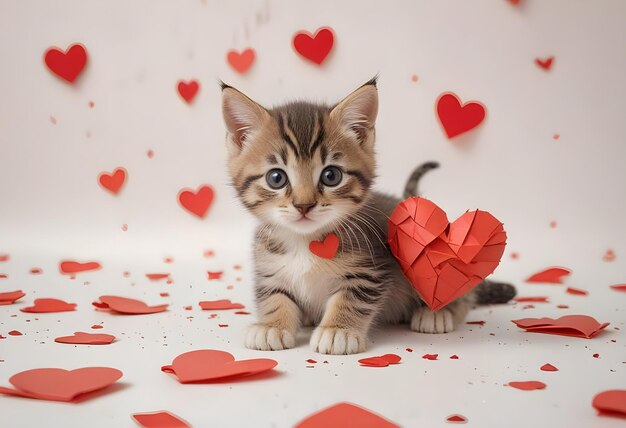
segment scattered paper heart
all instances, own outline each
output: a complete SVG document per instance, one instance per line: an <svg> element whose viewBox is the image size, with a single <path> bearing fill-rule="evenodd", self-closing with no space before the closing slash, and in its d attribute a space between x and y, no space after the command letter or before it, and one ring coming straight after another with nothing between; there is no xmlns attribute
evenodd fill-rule
<svg viewBox="0 0 626 428"><path fill-rule="evenodd" d="M224 271L207 271L207 274L208 280L218 280L222 278L223 272Z"/></svg>
<svg viewBox="0 0 626 428"><path fill-rule="evenodd" d="M214 190L208 185L201 185L196 192L191 189L182 189L178 195L178 200L182 207L189 212L200 218L204 218L214 198Z"/></svg>
<svg viewBox="0 0 626 428"><path fill-rule="evenodd" d="M513 300L517 303L527 302L544 303L548 303L548 297L544 296L533 296L531 297L517 297Z"/></svg>
<svg viewBox="0 0 626 428"><path fill-rule="evenodd" d="M332 259L336 254L338 250L340 241L336 234L330 233L324 238L323 242L317 241L311 241L309 244L309 248L312 253L319 257L327 259Z"/></svg>
<svg viewBox="0 0 626 428"><path fill-rule="evenodd" d="M168 279L170 276L170 274L168 273L147 273L146 276L150 281L159 281L164 279Z"/></svg>
<svg viewBox="0 0 626 428"><path fill-rule="evenodd" d="M563 267L551 267L536 273L532 275L528 278L526 280L527 283L548 283L561 284L563 283L563 279L571 274L571 270Z"/></svg>
<svg viewBox="0 0 626 428"><path fill-rule="evenodd" d="M16 291L0 293L0 306L5 305L9 305L14 303L21 298L25 296L24 292L20 290L16 290Z"/></svg>
<svg viewBox="0 0 626 428"><path fill-rule="evenodd" d="M437 360L438 358L438 354L424 354L422 357L422 359L433 360Z"/></svg>
<svg viewBox="0 0 626 428"><path fill-rule="evenodd" d="M183 100L189 104L192 103L199 90L200 86L198 81L194 80L186 81L180 80L177 85L177 90L179 94L183 99Z"/></svg>
<svg viewBox="0 0 626 428"><path fill-rule="evenodd" d="M585 296L589 294L589 292L585 290L579 289L572 287L567 287L566 290L567 293L574 295L578 295Z"/></svg>
<svg viewBox="0 0 626 428"><path fill-rule="evenodd" d="M559 369L553 365L549 363L543 364L540 368L541 371L547 371L551 372L554 371L558 371Z"/></svg>
<svg viewBox="0 0 626 428"><path fill-rule="evenodd" d="M126 169L122 167L118 167L112 172L114 173L102 172L98 177L98 182L102 187L115 195L117 195L121 189L125 182L127 177L127 173Z"/></svg>
<svg viewBox="0 0 626 428"><path fill-rule="evenodd" d="M111 344L115 340L115 336L107 334L96 334L81 332L76 332L71 336L64 336L55 338L55 342L59 343L70 344L102 345Z"/></svg>
<svg viewBox="0 0 626 428"><path fill-rule="evenodd" d="M192 426L173 413L163 410L160 411L144 413L136 413L131 415L131 418L142 427L147 428L187 428Z"/></svg>
<svg viewBox="0 0 626 428"><path fill-rule="evenodd" d="M252 65L254 61L255 57L255 52L253 48L248 48L240 52L234 50L230 50L227 54L227 60L231 67L238 72L242 74L248 71Z"/></svg>
<svg viewBox="0 0 626 428"><path fill-rule="evenodd" d="M556 319L548 318L529 318L512 320L518 327L523 328L528 332L532 332L557 335L585 338L591 338L595 336L610 324L606 323L601 324L592 317L585 315L567 315Z"/></svg>
<svg viewBox="0 0 626 428"><path fill-rule="evenodd" d="M455 414L448 416L445 420L450 423L460 424L464 424L468 422L468 420L465 416L457 414Z"/></svg>
<svg viewBox="0 0 626 428"><path fill-rule="evenodd" d="M322 27L317 30L313 36L308 32L303 30L296 33L293 39L293 46L298 54L316 64L319 65L326 59L332 48L334 43L334 37L333 30L328 27Z"/></svg>
<svg viewBox="0 0 626 428"><path fill-rule="evenodd" d="M546 384L542 382L538 381L519 381L517 382L509 382L507 385L512 387L518 389L526 391L537 390L546 388Z"/></svg>
<svg viewBox="0 0 626 428"><path fill-rule="evenodd" d="M200 307L204 310L221 310L242 309L246 307L239 303L234 303L227 299L221 299L223 300L209 301L203 301L199 302Z"/></svg>
<svg viewBox="0 0 626 428"><path fill-rule="evenodd" d="M372 367L386 367L392 364L399 364L401 360L401 357L395 354L385 354L381 356L370 357L357 360L361 366Z"/></svg>
<svg viewBox="0 0 626 428"><path fill-rule="evenodd" d="M82 72L87 62L87 52L84 46L80 44L74 44L69 46L65 52L58 48L52 47L47 50L44 55L44 61L49 70L62 79L71 84L73 84L76 79Z"/></svg>
<svg viewBox="0 0 626 428"><path fill-rule="evenodd" d="M59 299L49 298L40 298L34 300L34 305L29 307L20 308L20 311L30 313L50 313L61 312L74 311L77 305L74 303L68 303L64 301Z"/></svg>
<svg viewBox="0 0 626 428"><path fill-rule="evenodd" d="M626 418L626 390L608 390L600 393L595 396L592 401L592 406L597 410L599 415L617 417L622 418Z"/></svg>
<svg viewBox="0 0 626 428"><path fill-rule="evenodd" d="M457 136L473 129L483 122L486 114L486 107L482 104L476 101L467 102L463 104L456 94L449 92L440 95L436 103L436 110L437 116L448 138L451 139Z"/></svg>
<svg viewBox="0 0 626 428"><path fill-rule="evenodd" d="M615 285L611 285L610 288L617 291L626 292L626 284L613 284Z"/></svg>
<svg viewBox="0 0 626 428"><path fill-rule="evenodd" d="M68 260L59 262L59 269L62 274L73 274L88 271L97 270L101 268L100 263L96 262L79 262Z"/></svg>
<svg viewBox="0 0 626 428"><path fill-rule="evenodd" d="M535 61L536 65L545 70L545 71L549 71L553 65L554 57L555 56L551 56L544 59L540 58L536 58Z"/></svg>
<svg viewBox="0 0 626 428"><path fill-rule="evenodd" d="M354 427L381 428L400 428L398 425L374 413L369 410L350 403L344 402L330 406L307 417L295 425L295 428L331 428Z"/></svg>
<svg viewBox="0 0 626 428"><path fill-rule="evenodd" d="M152 306L147 306L143 301L117 296L106 295L99 297L99 302L92 302L93 305L98 308L108 310L122 314L132 315L151 314L165 311L169 305L167 304Z"/></svg>

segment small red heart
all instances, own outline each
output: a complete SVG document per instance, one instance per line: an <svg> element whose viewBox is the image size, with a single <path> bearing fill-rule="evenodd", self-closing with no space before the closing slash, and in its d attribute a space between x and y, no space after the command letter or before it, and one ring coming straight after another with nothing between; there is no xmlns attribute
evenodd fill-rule
<svg viewBox="0 0 626 428"><path fill-rule="evenodd" d="M99 302L92 302L92 305L100 309L107 309L118 313L130 315L136 315L157 313L165 311L169 305L168 304L153 306L148 306L142 301L119 296L99 296Z"/></svg>
<svg viewBox="0 0 626 428"><path fill-rule="evenodd" d="M535 59L535 63L544 70L549 71L551 68L554 60L554 56L552 56L545 59L537 58Z"/></svg>
<svg viewBox="0 0 626 428"><path fill-rule="evenodd" d="M336 254L338 250L339 246L339 239L336 234L330 233L325 237L323 242L317 241L310 241L309 248L311 252L319 257L328 259L332 259Z"/></svg>
<svg viewBox="0 0 626 428"><path fill-rule="evenodd" d="M8 305L12 304L16 301L25 296L25 293L20 290L15 290L17 291L10 292L6 292L0 293L0 305Z"/></svg>
<svg viewBox="0 0 626 428"><path fill-rule="evenodd" d="M182 80L178 82L177 89L180 95L187 103L191 103L195 97L199 89L199 83L195 80L191 80L188 82Z"/></svg>
<svg viewBox="0 0 626 428"><path fill-rule="evenodd" d="M234 303L227 299L211 301L200 301L199 304L202 310L224 310L239 309L243 309L246 307L239 303Z"/></svg>
<svg viewBox="0 0 626 428"><path fill-rule="evenodd" d="M319 28L313 36L308 32L303 30L295 34L293 40L293 46L298 53L305 58L319 65L324 61L332 49L334 42L334 35L332 29L328 27L322 27L324 28Z"/></svg>
<svg viewBox="0 0 626 428"><path fill-rule="evenodd" d="M208 185L201 185L195 193L192 189L182 189L178 195L178 201L186 210L200 218L204 218L214 198L214 190Z"/></svg>
<svg viewBox="0 0 626 428"><path fill-rule="evenodd" d="M107 334L96 334L81 332L76 332L71 336L67 336L59 337L55 338L55 342L59 343L70 344L78 344L99 345L110 344L115 340L115 336Z"/></svg>
<svg viewBox="0 0 626 428"><path fill-rule="evenodd" d="M97 270L101 268L100 263L96 262L87 262L65 261L61 261L59 265L59 269L62 274L73 274L86 271Z"/></svg>
<svg viewBox="0 0 626 428"><path fill-rule="evenodd" d="M159 412L139 413L132 414L131 416L141 427L148 428L187 428L192 427L185 421L168 411L157 411Z"/></svg>
<svg viewBox="0 0 626 428"><path fill-rule="evenodd" d="M253 48L248 48L240 53L235 50L230 50L227 55L227 60L231 67L237 71L242 74L246 72L252 65L254 61L255 57L255 52Z"/></svg>
<svg viewBox="0 0 626 428"><path fill-rule="evenodd" d="M176 357L170 365L163 366L161 370L167 373L174 374L178 379L180 383L193 383L219 381L253 375L273 369L278 363L271 359L254 359L237 361L230 353L217 350L198 350L184 353Z"/></svg>
<svg viewBox="0 0 626 428"><path fill-rule="evenodd" d="M69 83L73 83L80 74L85 66L87 61L87 53L85 47L80 44L74 44L70 46L66 52L54 47L49 48L45 53L44 58L45 63L52 72Z"/></svg>
<svg viewBox="0 0 626 428"><path fill-rule="evenodd" d="M331 406L313 414L296 424L295 428L323 428L356 427L379 428L399 428L399 426L366 409L347 402L343 402Z"/></svg>
<svg viewBox="0 0 626 428"><path fill-rule="evenodd" d="M77 305L78 304L72 303L68 303L64 301L59 299L47 298L40 298L35 300L33 306L21 308L20 311L28 313L54 313L59 312L74 311Z"/></svg>
<svg viewBox="0 0 626 428"><path fill-rule="evenodd" d="M507 385L520 390L529 391L534 390L545 389L546 385L545 383L538 381L519 381L515 382L509 382Z"/></svg>
<svg viewBox="0 0 626 428"><path fill-rule="evenodd" d="M124 375L120 370L107 367L86 367L70 371L57 368L43 368L24 371L13 376L8 380L16 389L0 387L0 393L38 399L69 402L75 400L79 395L105 388L114 383Z"/></svg>
<svg viewBox="0 0 626 428"><path fill-rule="evenodd" d="M436 103L436 109L439 120L446 134L449 139L466 132L478 126L484 120L486 112L486 108L479 102L473 101L462 104L459 98L452 92L441 94Z"/></svg>
<svg viewBox="0 0 626 428"><path fill-rule="evenodd" d="M392 364L397 364L401 361L401 357L395 354L386 354L381 356L370 357L358 360L361 366L370 367L386 367Z"/></svg>
<svg viewBox="0 0 626 428"><path fill-rule="evenodd" d="M548 283L561 284L563 283L563 279L571 274L571 270L563 267L550 267L534 274L527 278L525 282L532 283Z"/></svg>
<svg viewBox="0 0 626 428"><path fill-rule="evenodd" d="M622 418L626 418L626 390L607 390L609 391L604 391L598 394L593 398L592 405L599 413L601 415L618 417Z"/></svg>
<svg viewBox="0 0 626 428"><path fill-rule="evenodd" d="M123 167L119 167L114 170L112 174L107 172L103 172L98 176L98 180L101 186L105 189L109 191L114 194L118 193L125 182L127 176L127 172Z"/></svg>
<svg viewBox="0 0 626 428"><path fill-rule="evenodd" d="M450 224L445 212L434 203L424 198L412 197L400 203L392 213L388 226L388 240L392 254L397 258L405 275L428 306L433 310L438 310L454 300L466 294L495 270L499 263L506 245L506 235L501 222L487 212L477 210L466 213Z"/></svg>

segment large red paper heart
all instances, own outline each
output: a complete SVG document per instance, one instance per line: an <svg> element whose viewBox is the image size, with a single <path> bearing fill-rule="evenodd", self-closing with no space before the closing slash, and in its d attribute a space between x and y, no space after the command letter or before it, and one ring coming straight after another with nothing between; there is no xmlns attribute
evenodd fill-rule
<svg viewBox="0 0 626 428"><path fill-rule="evenodd" d="M201 185L195 193L192 189L183 189L179 192L178 197L179 203L189 212L201 218L204 218L211 204L214 197L214 191L209 185Z"/></svg>
<svg viewBox="0 0 626 428"><path fill-rule="evenodd" d="M478 102L468 102L462 105L460 99L453 93L444 93L438 99L436 105L437 116L446 134L450 139L456 136L466 132L476 127L484 120L486 110L484 106Z"/></svg>
<svg viewBox="0 0 626 428"><path fill-rule="evenodd" d="M346 402L333 405L309 416L305 419L296 424L295 428L332 428L355 427L380 428L397 428L400 426L377 415L366 409Z"/></svg>
<svg viewBox="0 0 626 428"><path fill-rule="evenodd" d="M599 333L609 325L609 323L600 323L591 316L583 315L567 315L556 319L548 318L528 318L512 320L518 327L523 328L529 332L533 332L584 338L592 338Z"/></svg>
<svg viewBox="0 0 626 428"><path fill-rule="evenodd" d="M177 86L177 89L180 95L187 103L191 103L195 97L199 89L199 83L195 80L191 80L187 82L180 80Z"/></svg>
<svg viewBox="0 0 626 428"><path fill-rule="evenodd" d="M252 48L248 48L241 52L234 50L229 51L227 55L227 60L231 67L240 73L245 73L252 65L254 61L255 57L255 52Z"/></svg>
<svg viewBox="0 0 626 428"><path fill-rule="evenodd" d="M254 375L274 368L278 363L271 359L254 359L237 361L230 353L217 350L198 350L181 354L174 359L171 365L162 366L162 371L176 375L180 383L192 383L218 381L228 380L241 377Z"/></svg>
<svg viewBox="0 0 626 428"><path fill-rule="evenodd" d="M109 191L114 194L118 193L126 180L127 174L126 169L119 167L114 170L112 174L105 172L101 173L98 178L99 184L105 189Z"/></svg>
<svg viewBox="0 0 626 428"><path fill-rule="evenodd" d="M499 263L506 245L506 233L501 222L487 212L477 210L466 213L450 224L445 212L431 201L418 197L410 197L398 205L391 215L388 226L388 240L392 253L398 260L405 275L428 306L433 310L438 310L454 300L466 294L495 270Z"/></svg>
<svg viewBox="0 0 626 428"><path fill-rule="evenodd" d="M336 234L330 233L324 238L323 242L317 241L311 241L309 244L309 248L311 252L319 257L328 259L332 259L336 254L338 250L339 246L339 239Z"/></svg>
<svg viewBox="0 0 626 428"><path fill-rule="evenodd" d="M124 375L120 370L107 367L86 367L70 371L57 368L43 368L24 371L13 376L8 380L16 389L0 387L0 393L38 399L67 402L72 401L82 394L102 389L114 383Z"/></svg>
<svg viewBox="0 0 626 428"><path fill-rule="evenodd" d="M80 74L85 66L87 61L87 53L85 47L79 44L75 44L70 46L66 52L63 51L55 47L50 48L45 52L44 59L46 65L52 72L69 83L73 83Z"/></svg>
<svg viewBox="0 0 626 428"><path fill-rule="evenodd" d="M324 61L332 49L334 42L334 37L332 29L325 27L317 30L313 36L309 33L305 31L301 31L295 34L293 41L294 49L303 57L319 65Z"/></svg>
<svg viewBox="0 0 626 428"><path fill-rule="evenodd" d="M626 418L626 390L607 390L609 391L604 391L598 394L593 398L592 405L598 411L600 415Z"/></svg>

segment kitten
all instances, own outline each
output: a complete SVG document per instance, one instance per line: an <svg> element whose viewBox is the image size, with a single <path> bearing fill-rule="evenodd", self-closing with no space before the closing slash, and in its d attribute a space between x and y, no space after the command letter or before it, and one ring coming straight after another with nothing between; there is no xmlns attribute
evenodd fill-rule
<svg viewBox="0 0 626 428"><path fill-rule="evenodd" d="M515 295L515 289L507 284L484 282L468 295L435 312L427 307L405 277L387 245L387 218L400 200L371 190L376 167L374 148L378 97L375 77L334 106L295 101L272 109L266 109L232 87L222 83L223 113L226 125L230 175L241 202L262 223L257 231L254 250L256 283L255 288L259 319L248 331L245 341L247 347L260 350L279 350L295 347L297 330L303 325L316 325L310 343L313 350L326 354L353 354L366 350L368 332L374 324L409 322L412 330L423 333L444 333L452 331L465 317L472 303L506 302ZM325 259L312 254L308 244L314 240L320 241L332 231L340 238L340 248L333 259ZM418 180L423 173L437 165L430 162L415 170L406 186L404 197L415 194Z"/></svg>

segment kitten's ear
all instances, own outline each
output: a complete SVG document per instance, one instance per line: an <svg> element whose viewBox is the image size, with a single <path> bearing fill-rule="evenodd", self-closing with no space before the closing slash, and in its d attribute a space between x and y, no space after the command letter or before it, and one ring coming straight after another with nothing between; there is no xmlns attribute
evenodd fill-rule
<svg viewBox="0 0 626 428"><path fill-rule="evenodd" d="M240 150L250 134L259 128L269 117L267 110L236 89L227 85L222 82L222 109L223 115L229 135L228 139Z"/></svg>
<svg viewBox="0 0 626 428"><path fill-rule="evenodd" d="M360 143L362 143L367 140L374 128L378 110L378 96L376 84L377 77L375 77L353 92L333 108L330 113L330 117L335 119L344 129L355 134Z"/></svg>

